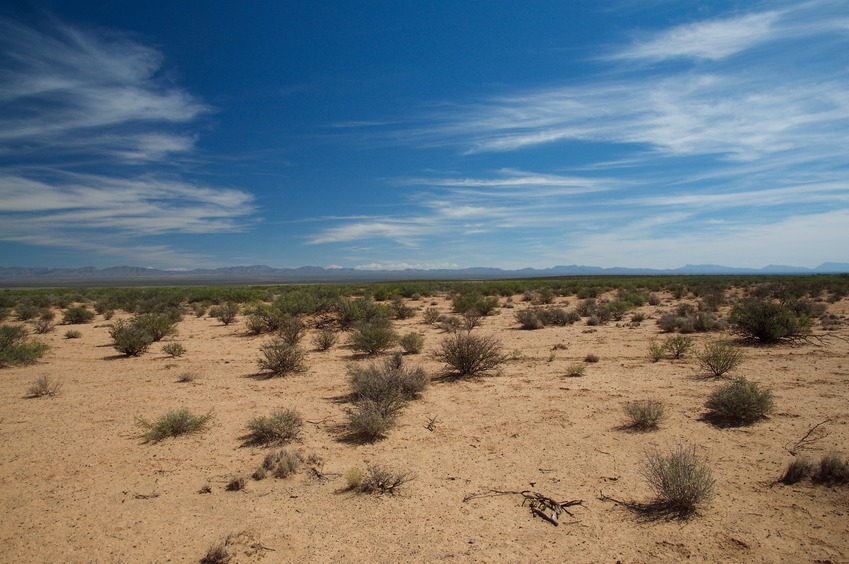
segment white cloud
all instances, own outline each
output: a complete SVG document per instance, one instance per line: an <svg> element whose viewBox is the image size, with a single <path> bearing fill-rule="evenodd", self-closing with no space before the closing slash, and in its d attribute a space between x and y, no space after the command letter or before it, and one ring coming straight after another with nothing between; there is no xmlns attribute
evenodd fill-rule
<svg viewBox="0 0 849 564"><path fill-rule="evenodd" d="M683 57L713 60L726 58L772 38L775 31L775 25L780 16L777 11L741 15L737 17L692 23L665 30L648 39L636 42L629 48L613 55L611 58L622 59L646 59L655 61Z"/></svg>
<svg viewBox="0 0 849 564"><path fill-rule="evenodd" d="M74 27L56 21L38 30L0 17L0 153L8 163L0 173L0 239L39 246L55 246L155 263L185 265L185 261L208 261L208 257L182 252L150 239L165 235L237 232L246 229L245 219L256 212L253 196L243 190L199 185L181 178L173 156L188 157L194 150L195 136L182 129L211 109L187 92L162 80L162 54L119 33Z"/></svg>
<svg viewBox="0 0 849 564"><path fill-rule="evenodd" d="M157 51L115 34L80 30L57 22L43 32L6 19L0 19L0 98L5 108L0 115L0 143L11 147L22 143L61 146L69 142L78 144L89 138L97 139L110 129L120 126L124 135L138 135L136 146L150 145L150 140L165 139L163 131L151 133L150 128L170 124L186 123L209 111L208 107L186 92L168 85L158 78L162 57ZM180 148L169 141L171 150Z"/></svg>

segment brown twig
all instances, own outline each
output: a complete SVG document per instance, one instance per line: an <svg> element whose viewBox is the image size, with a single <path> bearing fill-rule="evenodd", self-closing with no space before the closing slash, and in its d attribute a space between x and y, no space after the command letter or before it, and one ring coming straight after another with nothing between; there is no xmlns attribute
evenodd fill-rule
<svg viewBox="0 0 849 564"><path fill-rule="evenodd" d="M533 515L538 516L556 526L560 526L558 520L562 512L572 517L575 515L566 508L580 505L583 506L583 500L571 500L559 502L551 498L540 493L528 490L518 491L509 491L492 489L485 492L471 494L464 497L463 502L467 502L473 499L488 497L507 495L522 495L523 499L522 505L528 504Z"/></svg>
<svg viewBox="0 0 849 564"><path fill-rule="evenodd" d="M798 450L806 445L810 445L819 440L828 436L830 433L826 433L813 438L810 437L818 428L831 421L829 417L810 428L804 436L798 441L797 441L793 447L788 449L785 445L785 448L792 456L796 456Z"/></svg>

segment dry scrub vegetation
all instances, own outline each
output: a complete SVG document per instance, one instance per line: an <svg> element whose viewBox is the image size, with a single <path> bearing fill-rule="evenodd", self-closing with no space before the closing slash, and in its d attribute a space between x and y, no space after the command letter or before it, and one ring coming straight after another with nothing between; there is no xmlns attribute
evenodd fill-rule
<svg viewBox="0 0 849 564"><path fill-rule="evenodd" d="M9 290L0 293L0 434L2 438L0 562L64 561L72 554L86 561L578 561L847 561L849 553L849 276L779 277L582 278L477 282L412 282L359 285ZM55 319L73 328L54 330Z"/></svg>

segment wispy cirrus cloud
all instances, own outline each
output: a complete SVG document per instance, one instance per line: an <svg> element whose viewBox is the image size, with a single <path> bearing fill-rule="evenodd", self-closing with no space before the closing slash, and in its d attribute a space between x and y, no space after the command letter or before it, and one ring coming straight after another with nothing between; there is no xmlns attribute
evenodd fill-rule
<svg viewBox="0 0 849 564"><path fill-rule="evenodd" d="M840 223L849 211L849 158L844 150L849 123L849 32L849 16L842 2L818 1L774 4L767 10L754 9L729 16L686 23L639 35L636 40L593 60L600 66L596 78L507 92L470 102L440 105L438 110L417 116L386 135L421 150L453 148L468 161L496 160L549 162L551 173L540 163L533 173L503 169L489 177L476 173L403 179L399 183L417 188L407 199L415 213L381 217L380 222L413 222L430 241L463 241L480 256L506 249L551 265L566 260L591 264L635 266L662 261L669 267L695 261L743 265L783 261L807 264L814 260L830 260L824 241L849 238L849 223ZM616 160L569 159L572 146L615 148ZM355 231L338 224L332 227L360 241L381 241L382 235L362 220ZM539 156L545 154L567 156L569 164Z"/></svg>
<svg viewBox="0 0 849 564"><path fill-rule="evenodd" d="M186 128L212 110L206 103L162 78L162 54L122 33L74 27L55 20L38 29L0 17L0 224L0 239L32 245L74 248L108 256L135 256L163 265L182 265L207 258L174 249L156 238L178 234L230 233L247 229L246 219L256 212L253 196L244 190L198 185L183 178L174 156L185 158L193 155L196 135Z"/></svg>
<svg viewBox="0 0 849 564"><path fill-rule="evenodd" d="M745 14L734 17L692 23L678 26L636 41L628 48L612 54L609 58L626 60L641 59L659 61L670 59L690 57L698 59L717 60L728 57L771 39L775 32L775 27L781 16L779 11L769 11L760 13Z"/></svg>
<svg viewBox="0 0 849 564"><path fill-rule="evenodd" d="M123 139L126 145L148 146L152 135L167 147L169 137L176 139L174 149L186 150L185 136L161 129L164 125L188 123L211 109L185 91L169 85L158 76L163 58L158 51L111 32L84 30L55 21L42 31L12 20L0 19L0 100L4 104L0 116L0 143L5 147L35 143L45 147L67 148L68 141L73 135L74 146L81 146L86 138L100 139L112 132L113 138ZM113 132L120 127L121 135Z"/></svg>

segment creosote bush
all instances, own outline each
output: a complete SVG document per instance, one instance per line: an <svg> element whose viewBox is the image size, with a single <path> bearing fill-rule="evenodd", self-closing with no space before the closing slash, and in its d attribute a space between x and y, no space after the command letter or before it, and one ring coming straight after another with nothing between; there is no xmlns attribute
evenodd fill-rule
<svg viewBox="0 0 849 564"><path fill-rule="evenodd" d="M665 408L663 403L656 400L650 399L646 400L632 402L625 405L624 410L629 419L629 422L626 427L633 430L644 432L658 429L660 423L665 417Z"/></svg>
<svg viewBox="0 0 849 564"><path fill-rule="evenodd" d="M184 434L196 433L204 430L207 424L212 418L212 412L199 416L194 415L186 409L182 408L177 410L171 410L154 422L150 422L141 418L137 418L137 424L145 429L144 438L147 442L158 442L168 437L177 437Z"/></svg>
<svg viewBox="0 0 849 564"><path fill-rule="evenodd" d="M94 317L95 313L83 307L82 306L69 308L63 313L63 324L81 324L90 322Z"/></svg>
<svg viewBox="0 0 849 564"><path fill-rule="evenodd" d="M295 346L281 339L275 339L259 347L261 356L257 361L260 368L265 371L269 372L274 376L282 376L290 373L306 371L306 366L304 363L305 353Z"/></svg>
<svg viewBox="0 0 849 564"><path fill-rule="evenodd" d="M46 353L49 348L47 344L27 339L28 335L27 331L24 327L15 325L4 325L0 327L0 367L33 364Z"/></svg>
<svg viewBox="0 0 849 564"><path fill-rule="evenodd" d="M82 333L78 330L67 330L63 336L67 339L76 339L81 337Z"/></svg>
<svg viewBox="0 0 849 564"><path fill-rule="evenodd" d="M399 344L405 353L412 354L418 354L423 350L424 344L424 338L419 332L411 332L402 336L399 340Z"/></svg>
<svg viewBox="0 0 849 564"><path fill-rule="evenodd" d="M356 350L363 352L369 355L379 354L393 347L398 341L398 334L393 330L391 320L383 317L376 317L373 319L358 323L350 338L352 347Z"/></svg>
<svg viewBox="0 0 849 564"><path fill-rule="evenodd" d="M164 313L148 313L135 316L130 323L139 329L149 335L153 342L160 342L164 337L177 334L176 323L174 316Z"/></svg>
<svg viewBox="0 0 849 564"><path fill-rule="evenodd" d="M692 347L694 342L692 337L681 335L668 336L663 346L671 358L678 359L684 356Z"/></svg>
<svg viewBox="0 0 849 564"><path fill-rule="evenodd" d="M774 344L782 341L801 338L809 334L813 319L804 313L797 313L790 308L782 304L761 299L753 298L735 306L732 310L729 318L733 331L744 338L764 344Z"/></svg>
<svg viewBox="0 0 849 564"><path fill-rule="evenodd" d="M716 390L710 395L705 405L709 411L707 418L717 424L725 426L738 426L749 425L769 415L774 408L774 404L771 392L767 390L762 390L756 383L752 382L741 376Z"/></svg>
<svg viewBox="0 0 849 564"><path fill-rule="evenodd" d="M721 377L738 366L743 361L743 354L742 350L726 342L720 341L713 341L705 344L703 350L697 354L697 359L701 368L716 377Z"/></svg>
<svg viewBox="0 0 849 564"><path fill-rule="evenodd" d="M649 345L649 355L652 361L657 362L661 360L666 354L666 348L664 343L658 342L656 339L652 339Z"/></svg>
<svg viewBox="0 0 849 564"><path fill-rule="evenodd" d="M263 445L288 442L297 438L300 433L303 422L301 417L295 410L279 410L274 412L269 416L259 416L249 421L247 425L249 432L247 439L247 443Z"/></svg>
<svg viewBox="0 0 849 564"><path fill-rule="evenodd" d="M502 350L500 342L492 336L479 336L469 333L457 332L447 336L442 342L439 349L435 355L437 359L446 363L447 367L453 375L460 377L472 377L500 367L507 359Z"/></svg>
<svg viewBox="0 0 849 564"><path fill-rule="evenodd" d="M167 354L174 358L182 356L186 351L185 347L182 344L173 342L163 345L162 350L165 354Z"/></svg>
<svg viewBox="0 0 849 564"><path fill-rule="evenodd" d="M209 311L209 315L214 318L217 319L226 326L234 322L235 321L240 309L237 303L231 302L227 302L221 305L213 306Z"/></svg>
<svg viewBox="0 0 849 564"><path fill-rule="evenodd" d="M430 307L424 310L423 317L423 322L428 325L432 325L438 321L440 314L438 309L434 307Z"/></svg>
<svg viewBox="0 0 849 564"><path fill-rule="evenodd" d="M675 512L681 517L688 517L697 511L699 507L709 501L714 493L715 483L710 470L697 456L695 447L679 445L666 455L655 451L647 452L642 470L642 474L656 495L656 503L660 508Z"/></svg>
<svg viewBox="0 0 849 564"><path fill-rule="evenodd" d="M110 326L110 335L113 340L113 348L127 356L137 356L146 351L153 342L153 338L142 328L124 320L118 320Z"/></svg>
<svg viewBox="0 0 849 564"><path fill-rule="evenodd" d="M334 331L328 330L319 330L313 337L313 343L316 349L320 351L324 351L328 350L335 345L338 340L338 335Z"/></svg>

